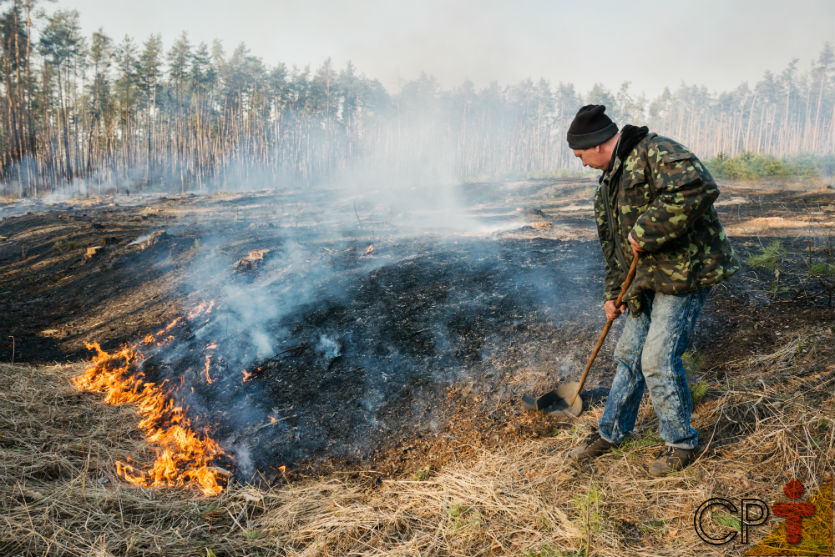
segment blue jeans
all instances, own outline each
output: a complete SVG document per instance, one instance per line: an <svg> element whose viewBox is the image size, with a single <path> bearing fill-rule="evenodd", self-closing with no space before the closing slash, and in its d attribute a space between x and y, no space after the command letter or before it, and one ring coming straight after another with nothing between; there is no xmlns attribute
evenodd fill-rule
<svg viewBox="0 0 835 557"><path fill-rule="evenodd" d="M602 416L598 424L600 437L612 443L619 443L633 430L644 391L648 387L651 400L659 422L660 434L668 446L691 449L698 445L698 434L691 426L692 401L681 357L689 345L698 315L710 291L709 287L678 295L671 295L649 292L643 299L643 312L637 316L629 314L614 354L617 367Z"/></svg>

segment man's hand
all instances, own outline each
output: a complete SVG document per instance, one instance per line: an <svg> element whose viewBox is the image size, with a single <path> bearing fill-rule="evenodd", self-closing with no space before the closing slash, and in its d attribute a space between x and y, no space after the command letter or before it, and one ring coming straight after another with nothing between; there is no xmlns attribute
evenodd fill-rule
<svg viewBox="0 0 835 557"><path fill-rule="evenodd" d="M622 303L619 307L615 306L615 300L609 300L604 303L604 310L608 320L614 320L627 311L627 305ZM633 252L633 257L637 258L639 254L645 251L637 242L633 237L631 231L627 237Z"/></svg>
<svg viewBox="0 0 835 557"><path fill-rule="evenodd" d="M615 300L609 300L604 303L604 310L608 320L615 320L617 317L626 312L627 308L627 304L623 304L619 307L615 307Z"/></svg>
<svg viewBox="0 0 835 557"><path fill-rule="evenodd" d="M645 252L645 249L641 247L633 237L631 231L628 236L628 240L632 249L634 257L637 257L639 253Z"/></svg>

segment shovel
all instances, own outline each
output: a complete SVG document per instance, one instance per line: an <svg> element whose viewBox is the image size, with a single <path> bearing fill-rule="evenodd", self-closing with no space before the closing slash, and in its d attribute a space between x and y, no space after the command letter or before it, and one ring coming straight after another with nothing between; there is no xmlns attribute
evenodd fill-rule
<svg viewBox="0 0 835 557"><path fill-rule="evenodd" d="M529 408L552 414L559 414L577 417L583 412L583 401L580 395L590 369L615 319L608 319L606 324L598 340L584 369L579 382L566 382L559 385L553 390L537 398L532 395L522 395L522 401ZM624 295L631 284L635 274L638 258L636 254L633 259L626 278L615 302L615 307L620 307Z"/></svg>

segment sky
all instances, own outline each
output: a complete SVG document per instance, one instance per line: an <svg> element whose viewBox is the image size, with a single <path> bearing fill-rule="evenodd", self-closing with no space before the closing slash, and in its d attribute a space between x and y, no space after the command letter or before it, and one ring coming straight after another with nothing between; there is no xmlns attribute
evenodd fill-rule
<svg viewBox="0 0 835 557"><path fill-rule="evenodd" d="M631 92L655 97L667 86L675 90L681 83L705 85L712 91L730 90L746 80L751 86L768 70L780 73L793 58L799 58L799 70L806 71L827 41L835 43L835 0L700 0L696 2L649 0L614 1L606 0L413 0L58 0L57 4L42 4L49 9L77 9L86 35L100 28L117 41L127 34L141 43L152 33L161 34L166 50L184 30L193 44L221 39L228 55L242 41L269 66L283 62L289 67L310 65L314 71L329 56L338 69L351 60L360 74L380 80L391 93L424 72L435 77L443 88L453 88L470 79L479 89L494 81L508 85L528 78L571 83L583 94L597 82L614 91L629 80Z"/></svg>

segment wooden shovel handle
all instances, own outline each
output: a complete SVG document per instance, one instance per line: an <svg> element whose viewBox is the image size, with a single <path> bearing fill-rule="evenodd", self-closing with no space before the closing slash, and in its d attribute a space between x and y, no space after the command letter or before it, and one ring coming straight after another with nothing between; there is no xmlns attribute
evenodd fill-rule
<svg viewBox="0 0 835 557"><path fill-rule="evenodd" d="M595 359L614 321L613 319L608 319L604 328L599 338L583 371L578 388L567 407L571 408L582 390L591 366ZM631 284L635 274L638 260L637 254L635 255L632 262L625 280L615 303L616 308L620 306L624 295Z"/></svg>

